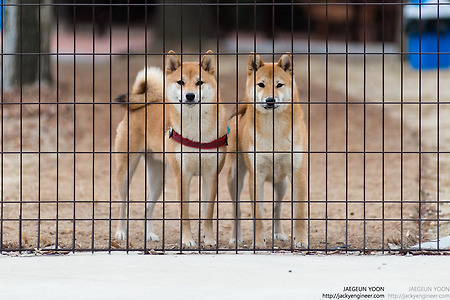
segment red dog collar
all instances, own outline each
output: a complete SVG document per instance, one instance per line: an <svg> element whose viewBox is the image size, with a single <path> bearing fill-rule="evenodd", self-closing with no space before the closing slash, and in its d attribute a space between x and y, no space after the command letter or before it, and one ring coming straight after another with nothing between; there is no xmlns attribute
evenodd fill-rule
<svg viewBox="0 0 450 300"><path fill-rule="evenodd" d="M196 142L185 138L183 137L172 129L172 127L169 127L169 138L171 138L175 141L183 145L194 148L201 149L216 149L226 145L228 145L227 138L227 134L220 138L211 142L205 143Z"/></svg>

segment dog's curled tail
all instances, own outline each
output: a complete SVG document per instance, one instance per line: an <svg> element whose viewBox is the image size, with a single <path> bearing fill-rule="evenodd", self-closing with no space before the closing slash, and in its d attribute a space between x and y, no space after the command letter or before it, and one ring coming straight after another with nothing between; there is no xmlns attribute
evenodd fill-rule
<svg viewBox="0 0 450 300"><path fill-rule="evenodd" d="M229 120L233 118L234 117L245 114L245 113L247 110L247 105L242 104L238 104L238 109L235 110L232 115L228 118Z"/></svg>
<svg viewBox="0 0 450 300"><path fill-rule="evenodd" d="M155 67L150 67L140 71L137 75L134 83L132 89L132 94L142 94L146 92L158 91L162 94L163 74L162 69Z"/></svg>
<svg viewBox="0 0 450 300"><path fill-rule="evenodd" d="M141 108L145 106L149 103L156 102L163 102L163 73L161 69L156 67L150 67L140 71L137 75L130 95L121 95L116 98L115 101L122 104L122 106L130 110L135 110Z"/></svg>

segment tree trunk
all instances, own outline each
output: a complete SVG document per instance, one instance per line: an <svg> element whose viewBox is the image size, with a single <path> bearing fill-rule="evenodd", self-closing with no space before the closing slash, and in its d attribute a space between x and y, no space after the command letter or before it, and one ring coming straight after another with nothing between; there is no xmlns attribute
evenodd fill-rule
<svg viewBox="0 0 450 300"><path fill-rule="evenodd" d="M3 70L4 88L8 90L26 85L36 84L40 78L42 84L51 84L52 80L49 55L40 55L40 53L50 53L50 39L52 20L51 6L39 6L39 3L45 4L51 2L51 0L44 0L40 1L32 0L6 0L4 3L9 5L4 7L4 45Z"/></svg>
<svg viewBox="0 0 450 300"><path fill-rule="evenodd" d="M187 0L182 1L176 0L159 0L160 6L158 6L155 15L155 19L153 24L156 31L157 38L152 46L152 51L163 52L163 41L166 53L169 49L186 52L192 51L197 52L205 52L210 45L215 45L217 37L217 23L216 25L217 9L215 5L189 5L193 3L199 3L199 1ZM216 3L216 0L202 0L202 4L212 3ZM173 4L181 2L188 5L183 6Z"/></svg>

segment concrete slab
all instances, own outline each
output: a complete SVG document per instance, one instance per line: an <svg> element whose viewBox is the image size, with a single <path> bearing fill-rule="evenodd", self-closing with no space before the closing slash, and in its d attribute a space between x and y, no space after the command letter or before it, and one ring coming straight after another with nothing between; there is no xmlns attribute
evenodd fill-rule
<svg viewBox="0 0 450 300"><path fill-rule="evenodd" d="M359 294L373 295L370 298L381 297L388 300L390 296L405 294L439 294L441 299L450 299L450 265L448 256L416 256L412 257L386 256L342 256L332 255L328 256L274 255L145 255L118 253L120 254L79 254L63 256L21 257L0 256L0 299L140 299L320 299L335 297L343 299L351 297L357 298ZM413 289L425 287L432 289L426 292ZM442 297L448 294L448 298Z"/></svg>

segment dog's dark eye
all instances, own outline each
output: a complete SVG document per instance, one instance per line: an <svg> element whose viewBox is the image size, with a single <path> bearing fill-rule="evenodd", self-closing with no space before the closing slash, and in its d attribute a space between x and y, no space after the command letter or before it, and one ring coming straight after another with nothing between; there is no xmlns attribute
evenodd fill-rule
<svg viewBox="0 0 450 300"><path fill-rule="evenodd" d="M280 88L284 86L284 84L280 83L278 83L277 86L277 88Z"/></svg>
<svg viewBox="0 0 450 300"><path fill-rule="evenodd" d="M198 86L204 85L202 84L205 82L201 81L197 81L196 85L197 83L197 87Z"/></svg>
<svg viewBox="0 0 450 300"><path fill-rule="evenodd" d="M258 86L262 88L266 87L265 86L265 84L261 82L262 83L258 83Z"/></svg>
<svg viewBox="0 0 450 300"><path fill-rule="evenodd" d="M184 81L183 80L179 80L178 82L177 80L177 85L178 83L181 87L182 86L184 85Z"/></svg>

